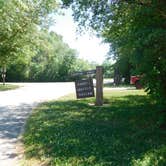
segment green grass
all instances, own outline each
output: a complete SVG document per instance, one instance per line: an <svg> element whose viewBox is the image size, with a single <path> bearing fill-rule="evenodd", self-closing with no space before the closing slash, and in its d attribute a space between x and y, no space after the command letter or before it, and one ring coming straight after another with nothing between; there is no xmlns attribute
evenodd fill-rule
<svg viewBox="0 0 166 166"><path fill-rule="evenodd" d="M0 91L14 90L15 89L19 88L21 86L9 84L2 85L4 84L0 84Z"/></svg>
<svg viewBox="0 0 166 166"><path fill-rule="evenodd" d="M44 164L51 166L131 166L162 166L166 165L166 142L165 111L147 96L143 91L137 90L122 90L120 91L106 91L104 99L105 105L101 107L97 107L93 105L95 99L93 98L82 100L76 100L74 95L67 96L58 101L50 102L42 104L34 110L31 116L28 120L23 139L25 147L25 154L27 161L34 158L47 163Z"/></svg>
<svg viewBox="0 0 166 166"><path fill-rule="evenodd" d="M135 89L135 86L130 84L126 84L114 85L114 83L105 83L104 86L106 88L118 88L116 87L120 88L123 87L133 89Z"/></svg>

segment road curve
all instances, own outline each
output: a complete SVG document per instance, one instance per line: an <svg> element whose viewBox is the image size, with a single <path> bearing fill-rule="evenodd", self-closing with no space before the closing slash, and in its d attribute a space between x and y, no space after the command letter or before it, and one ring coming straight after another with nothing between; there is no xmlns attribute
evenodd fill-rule
<svg viewBox="0 0 166 166"><path fill-rule="evenodd" d="M0 166L19 166L19 161L20 157L18 154L17 146L16 146L19 139L20 134L22 133L25 122L32 109L33 108L38 104L44 101L47 101L56 99L69 93L74 92L74 83L19 83L17 84L22 86L22 87L18 89L9 91L1 92L0 93L0 115L1 113L0 120Z"/></svg>

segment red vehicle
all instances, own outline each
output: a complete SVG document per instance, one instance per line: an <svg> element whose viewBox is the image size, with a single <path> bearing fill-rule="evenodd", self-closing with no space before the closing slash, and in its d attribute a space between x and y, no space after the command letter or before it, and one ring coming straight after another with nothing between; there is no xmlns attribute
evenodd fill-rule
<svg viewBox="0 0 166 166"><path fill-rule="evenodd" d="M140 82L140 78L142 77L138 76L131 76L130 79L130 84L131 84L135 85L136 89L141 89L142 87L141 83Z"/></svg>

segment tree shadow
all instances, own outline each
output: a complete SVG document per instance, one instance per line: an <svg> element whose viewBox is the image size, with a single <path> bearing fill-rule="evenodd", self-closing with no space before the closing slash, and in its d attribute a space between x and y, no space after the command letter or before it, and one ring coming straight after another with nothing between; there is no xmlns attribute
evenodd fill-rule
<svg viewBox="0 0 166 166"><path fill-rule="evenodd" d="M18 138L22 132L25 124L26 120L30 113L33 105L30 105L22 103L21 105L16 106L12 106L0 107L0 111L1 115L0 120L0 150L1 148L0 156L0 160L12 159L17 158L16 145L18 141Z"/></svg>
<svg viewBox="0 0 166 166"><path fill-rule="evenodd" d="M142 96L123 96L111 101L110 106L97 107L88 105L87 100L77 101L59 101L42 104L39 109L36 110L29 120L24 137L24 142L27 147L27 157L36 157L38 158L50 156L52 159L52 164L55 164L59 160L62 162L70 163L74 162L80 165L130 165L133 159L137 160L143 157L147 152L159 149L166 143L166 134L165 130L160 129L158 123L161 117L159 108L148 97Z"/></svg>
<svg viewBox="0 0 166 166"><path fill-rule="evenodd" d="M0 119L0 138L6 138L8 139L13 138L17 138L20 134L26 120L32 109L32 105L26 104L23 103L23 104L16 106L12 106L0 107L1 118Z"/></svg>

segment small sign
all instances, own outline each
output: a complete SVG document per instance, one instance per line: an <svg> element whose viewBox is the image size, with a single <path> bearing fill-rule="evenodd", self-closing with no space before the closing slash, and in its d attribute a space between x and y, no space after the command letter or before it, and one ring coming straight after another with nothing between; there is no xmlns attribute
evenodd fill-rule
<svg viewBox="0 0 166 166"><path fill-rule="evenodd" d="M88 79L79 80L75 81L76 92L77 98L83 98L90 97L94 97L94 89L93 82L92 78L88 78Z"/></svg>
<svg viewBox="0 0 166 166"><path fill-rule="evenodd" d="M96 74L96 70L90 70L86 71L82 71L73 73L72 76L78 76L87 75Z"/></svg>

